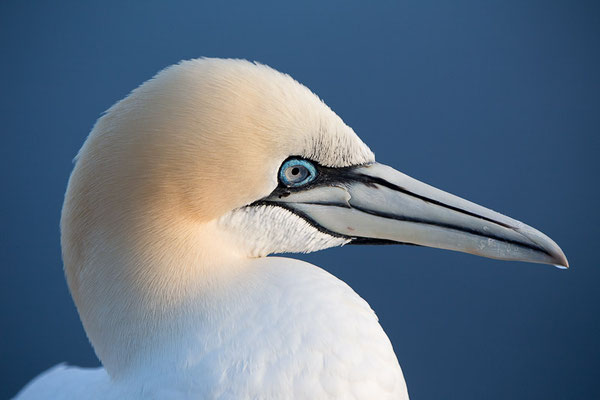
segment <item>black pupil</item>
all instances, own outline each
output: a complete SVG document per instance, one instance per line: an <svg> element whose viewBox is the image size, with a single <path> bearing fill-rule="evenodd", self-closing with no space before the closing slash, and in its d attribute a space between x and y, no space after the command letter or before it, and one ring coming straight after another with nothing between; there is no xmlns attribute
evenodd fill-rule
<svg viewBox="0 0 600 400"><path fill-rule="evenodd" d="M298 175L300 171L298 167L294 167L291 172L293 176L294 175Z"/></svg>

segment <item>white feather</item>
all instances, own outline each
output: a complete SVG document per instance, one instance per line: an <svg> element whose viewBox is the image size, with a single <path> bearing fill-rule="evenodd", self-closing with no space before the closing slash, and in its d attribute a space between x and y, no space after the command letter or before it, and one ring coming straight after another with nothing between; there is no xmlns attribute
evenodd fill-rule
<svg viewBox="0 0 600 400"><path fill-rule="evenodd" d="M150 357L146 366L112 388L104 371L57 367L36 380L23 394L22 399L36 399L35 394L55 390L53 399L79 398L184 399L366 399L406 399L406 389L402 374L391 345L369 305L343 282L314 265L291 259L271 257L249 260L247 267L214 302L215 307L202 316L202 324L195 325L198 315L188 315L193 321L173 321L190 327L183 337L171 337L167 347L169 352L178 353L185 357L185 367L154 374L154 369L161 360ZM94 397L77 397L82 391Z"/></svg>

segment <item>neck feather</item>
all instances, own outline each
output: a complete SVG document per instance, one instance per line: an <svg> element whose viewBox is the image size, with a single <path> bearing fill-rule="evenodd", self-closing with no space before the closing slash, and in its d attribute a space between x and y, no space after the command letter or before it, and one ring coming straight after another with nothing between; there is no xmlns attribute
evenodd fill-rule
<svg viewBox="0 0 600 400"><path fill-rule="evenodd" d="M86 332L98 356L111 376L118 378L144 367L156 356L161 369L172 368L183 362L180 351L172 346L182 346L182 339L195 329L187 326L193 320L196 328L203 325L217 309L218 304L209 304L222 293L228 284L248 262L248 257L235 250L230 237L213 222L199 224L193 221L154 218L147 220L141 219L115 225L103 235L101 229L86 236L86 251L76 267L65 254L65 266L70 287Z"/></svg>

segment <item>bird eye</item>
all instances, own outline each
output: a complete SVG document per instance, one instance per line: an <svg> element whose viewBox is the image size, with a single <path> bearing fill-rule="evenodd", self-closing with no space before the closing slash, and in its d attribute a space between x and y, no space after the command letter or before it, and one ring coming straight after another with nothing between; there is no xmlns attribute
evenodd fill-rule
<svg viewBox="0 0 600 400"><path fill-rule="evenodd" d="M280 180L285 186L292 187L302 186L310 182L316 178L317 172L313 164L305 160L299 159L290 159L283 164L279 174Z"/></svg>

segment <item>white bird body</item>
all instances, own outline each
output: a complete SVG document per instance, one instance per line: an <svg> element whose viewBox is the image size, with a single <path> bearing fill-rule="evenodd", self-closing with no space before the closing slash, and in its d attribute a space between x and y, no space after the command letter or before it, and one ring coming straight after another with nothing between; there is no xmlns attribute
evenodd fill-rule
<svg viewBox="0 0 600 400"><path fill-rule="evenodd" d="M370 307L346 284L320 268L298 260L276 257L249 259L227 290L217 289L210 307L198 307L197 314L168 323L178 325L183 336L173 335L157 349L157 354L144 361L145 367L115 384L111 382L103 369L85 370L60 366L34 381L22 394L22 399L47 398L49 392L55 400L78 398L103 399L189 399L276 399L287 398L310 399L407 399L404 380L391 344ZM166 370L164 366L168 358L178 361ZM157 376L156 369L163 370Z"/></svg>
<svg viewBox="0 0 600 400"><path fill-rule="evenodd" d="M341 281L317 267L291 259L264 256L286 252L309 252L350 243L409 243L468 252L494 258L567 265L565 255L548 237L524 224L421 183L393 169L376 163L372 152L347 125L312 92L288 76L264 66L241 60L199 59L168 68L113 106L99 119L79 153L68 185L61 221L63 257L68 284L88 337L104 368L89 370L58 366L34 380L17 396L21 399L408 399L405 382L392 346L367 303Z"/></svg>

